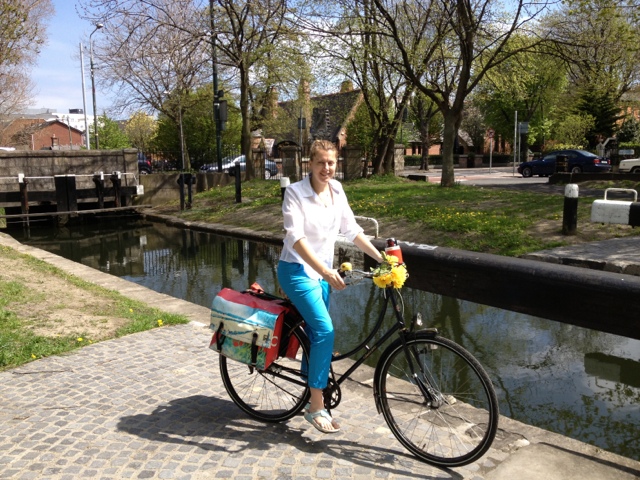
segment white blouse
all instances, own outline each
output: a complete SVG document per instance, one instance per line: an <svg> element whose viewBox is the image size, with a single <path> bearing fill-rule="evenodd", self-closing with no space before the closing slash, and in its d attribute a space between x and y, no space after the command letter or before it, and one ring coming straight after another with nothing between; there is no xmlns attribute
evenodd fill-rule
<svg viewBox="0 0 640 480"><path fill-rule="evenodd" d="M287 187L285 193L282 209L286 234L280 260L287 262L303 264L306 275L313 279L320 279L321 275L308 265L293 248L294 243L305 237L311 249L328 268L333 268L334 246L339 232L352 242L357 235L363 231L356 221L341 184L335 180L331 180L329 184L332 192L333 204L326 206L311 187L310 176L306 178Z"/></svg>

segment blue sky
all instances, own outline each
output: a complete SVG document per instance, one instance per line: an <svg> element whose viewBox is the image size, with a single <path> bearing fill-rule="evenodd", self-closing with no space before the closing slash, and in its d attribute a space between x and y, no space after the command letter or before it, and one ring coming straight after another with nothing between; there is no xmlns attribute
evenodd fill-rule
<svg viewBox="0 0 640 480"><path fill-rule="evenodd" d="M48 108L59 112L68 113L68 109L83 108L81 67L80 62L80 46L81 40L85 44L94 28L89 22L80 19L75 10L75 2L71 0L53 0L55 14L50 20L48 26L48 41L38 57L37 63L31 72L31 77L35 85L32 101L29 108ZM87 49L84 56L85 64L85 81L87 108L87 113L92 114L91 83L89 73L89 57ZM96 94L98 111L101 112L110 106L98 88ZM94 39L101 34L100 30L93 35Z"/></svg>

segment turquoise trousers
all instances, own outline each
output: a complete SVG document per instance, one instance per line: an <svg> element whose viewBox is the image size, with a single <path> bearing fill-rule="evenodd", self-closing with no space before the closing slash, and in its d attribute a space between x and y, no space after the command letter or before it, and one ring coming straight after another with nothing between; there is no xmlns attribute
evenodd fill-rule
<svg viewBox="0 0 640 480"><path fill-rule="evenodd" d="M334 330L332 321L329 315L329 304L330 286L325 280L313 280L307 276L301 264L279 261L277 272L279 282L282 289L301 314L305 322L304 330L310 341L310 351L308 369L308 385L312 388L324 389L326 387L330 368L334 342ZM306 367L303 363L303 372Z"/></svg>

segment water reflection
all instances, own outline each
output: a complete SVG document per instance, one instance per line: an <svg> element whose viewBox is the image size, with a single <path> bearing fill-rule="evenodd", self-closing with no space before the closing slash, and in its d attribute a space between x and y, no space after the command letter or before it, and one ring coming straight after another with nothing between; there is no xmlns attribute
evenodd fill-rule
<svg viewBox="0 0 640 480"><path fill-rule="evenodd" d="M461 344L479 359L495 383L500 399L501 413L512 418L572 437L631 458L640 459L637 433L640 427L640 341L615 336L416 290L402 289L407 318L416 310L421 311L429 326L435 326L446 336ZM277 291L276 265L280 251L279 247L143 222L120 223L48 232L31 231L30 239L19 240L167 294L208 307L217 291L224 287L243 290L256 281L269 291ZM375 322L381 303L380 291L370 283L362 283L332 295L331 311L336 323L337 350L344 352L357 343Z"/></svg>

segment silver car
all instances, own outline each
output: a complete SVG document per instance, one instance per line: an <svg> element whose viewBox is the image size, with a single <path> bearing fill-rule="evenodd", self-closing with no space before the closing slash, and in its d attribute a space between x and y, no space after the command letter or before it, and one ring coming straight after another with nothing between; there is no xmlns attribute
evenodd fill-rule
<svg viewBox="0 0 640 480"><path fill-rule="evenodd" d="M236 157L226 157L222 159L222 172L226 172L233 176L235 172L235 162L239 160L241 172L246 170L246 159L244 154ZM278 169L276 164L273 160L265 159L265 179L269 179L273 176L278 176ZM218 168L217 164L208 164L201 167L201 171L210 172L217 172Z"/></svg>

